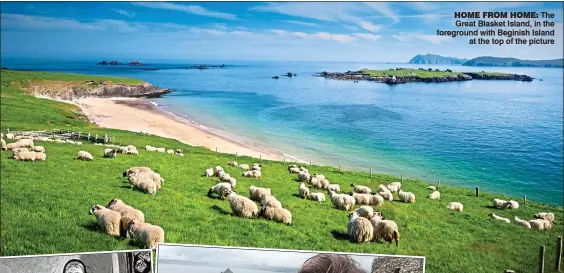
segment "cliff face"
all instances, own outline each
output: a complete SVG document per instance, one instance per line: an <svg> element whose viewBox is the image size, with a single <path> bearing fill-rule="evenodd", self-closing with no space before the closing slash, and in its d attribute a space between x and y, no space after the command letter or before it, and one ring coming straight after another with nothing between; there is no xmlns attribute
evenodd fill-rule
<svg viewBox="0 0 564 273"><path fill-rule="evenodd" d="M174 91L170 89L160 88L147 83L137 84L118 84L110 82L97 82L91 81L76 83L78 82L52 81L32 81L23 86L21 88L36 96L40 96L66 100L70 100L89 97L133 97L137 98L148 97L159 97L163 95Z"/></svg>

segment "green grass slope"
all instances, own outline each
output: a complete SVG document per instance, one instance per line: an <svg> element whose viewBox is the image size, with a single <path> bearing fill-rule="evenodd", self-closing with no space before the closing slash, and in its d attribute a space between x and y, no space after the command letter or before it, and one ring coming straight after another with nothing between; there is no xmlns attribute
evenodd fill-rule
<svg viewBox="0 0 564 273"><path fill-rule="evenodd" d="M426 272L434 273L469 272L503 272L507 267L520 272L533 272L538 264L538 252L541 245L546 246L546 268L551 270L555 259L556 237L562 234L563 208L530 202L516 210L507 211L488 208L492 199L509 197L484 193L478 198L469 190L443 185L441 189L442 200L431 200L424 198L430 193L424 188L430 184L419 181L404 181L404 189L418 195L417 203L386 202L380 209L388 219L397 221L401 236L399 247L385 243L353 244L345 239L347 213L333 208L330 201L321 204L296 197L299 184L295 175L287 173L287 163L263 160L263 179L242 178L240 170L224 165L231 160L251 164L259 160L225 154L216 154L204 148L192 147L170 139L136 134L132 132L97 128L86 122L73 106L48 100L29 97L15 88L13 81L25 81L27 72L2 72L1 129L39 129L60 128L111 134L121 143L134 144L141 149L139 156L119 154L116 159L102 159L103 147L86 143L82 146L52 143L39 143L47 149L47 162L20 162L10 159L11 152L1 151L1 202L2 214L1 223L2 255L20 255L136 249L129 241L111 238L96 228L95 217L87 213L93 204L105 205L113 198L119 198L144 212L147 222L159 225L166 231L166 242L195 244L388 254L426 256ZM262 219L244 219L231 216L228 202L205 196L208 189L216 183L216 178L202 177L204 169L221 164L227 172L236 176L238 193L248 196L247 188L251 185L271 188L274 194L293 215L293 225L289 226ZM149 166L166 179L162 190L154 197L131 189L122 174L123 170L133 166ZM359 172L338 172L334 167L320 166L308 166L310 172L324 173L332 183L337 183L347 192L351 183L366 185L375 188L381 183L388 183L399 179L384 175L375 175L371 180L368 174ZM496 214L512 219L516 215L524 219L531 219L534 213L550 211L555 213L559 224L549 231L528 230L523 227L492 220L486 215L494 210ZM184 149L185 157L147 152L142 149L146 144ZM95 161L85 162L73 159L79 150L88 151L95 157ZM464 213L458 213L447 210L446 206L451 200L464 203Z"/></svg>

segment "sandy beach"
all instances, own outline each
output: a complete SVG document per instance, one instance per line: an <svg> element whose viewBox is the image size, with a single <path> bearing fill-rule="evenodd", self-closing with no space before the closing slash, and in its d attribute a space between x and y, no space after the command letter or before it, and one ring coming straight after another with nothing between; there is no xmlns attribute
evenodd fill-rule
<svg viewBox="0 0 564 273"><path fill-rule="evenodd" d="M256 148L218 135L186 120L164 111L144 99L120 98L85 98L72 101L63 101L68 103L72 103L80 107L83 113L88 117L91 122L95 122L100 127L133 131L147 133L163 137L176 139L189 145L206 147L212 150L217 148L218 152L243 155L271 160L283 160L284 156L283 154Z"/></svg>

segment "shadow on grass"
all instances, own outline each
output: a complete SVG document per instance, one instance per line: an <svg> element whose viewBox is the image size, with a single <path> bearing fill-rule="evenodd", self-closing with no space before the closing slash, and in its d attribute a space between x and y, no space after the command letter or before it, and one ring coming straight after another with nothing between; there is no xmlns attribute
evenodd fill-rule
<svg viewBox="0 0 564 273"><path fill-rule="evenodd" d="M299 195L300 194L294 194L296 193L292 194L292 196L302 199ZM305 200L305 199L304 198L304 200Z"/></svg>
<svg viewBox="0 0 564 273"><path fill-rule="evenodd" d="M332 230L331 233L334 238L338 240L345 241L349 241L349 237L348 234L345 233L340 231L334 230Z"/></svg>
<svg viewBox="0 0 564 273"><path fill-rule="evenodd" d="M226 211L220 207L216 205L214 205L210 207L211 209L216 211L222 214L227 215L231 215L231 213L227 211Z"/></svg>

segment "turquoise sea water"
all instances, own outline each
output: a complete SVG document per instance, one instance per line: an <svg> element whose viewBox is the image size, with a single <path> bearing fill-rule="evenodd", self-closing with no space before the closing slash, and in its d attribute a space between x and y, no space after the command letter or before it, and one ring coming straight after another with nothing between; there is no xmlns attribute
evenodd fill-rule
<svg viewBox="0 0 564 273"><path fill-rule="evenodd" d="M508 194L518 197L526 194L528 199L562 205L563 163L563 70L550 68L484 68L452 66L358 63L225 62L228 67L224 69L192 70L183 68L192 64L222 64L217 62L151 63L160 70L147 71L143 68L96 66L94 62L51 62L16 60L2 60L2 67L62 72L133 77L144 80L156 85L178 90L164 97L152 100L165 109L204 125L221 131L243 142L272 148L308 162L367 170L391 174L471 188L477 185L484 191ZM458 71L493 71L524 74L540 79L532 82L497 81L478 81L447 83L412 83L390 86L381 83L340 81L314 77L314 73L323 71L340 72L365 68L384 69L396 67L428 67ZM291 78L283 77L277 80L270 77L292 71L299 76Z"/></svg>

